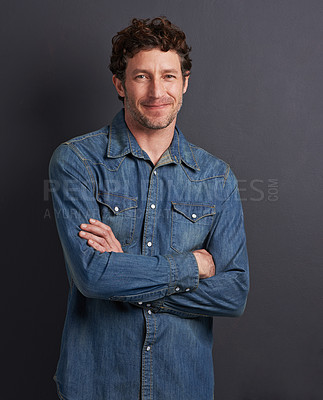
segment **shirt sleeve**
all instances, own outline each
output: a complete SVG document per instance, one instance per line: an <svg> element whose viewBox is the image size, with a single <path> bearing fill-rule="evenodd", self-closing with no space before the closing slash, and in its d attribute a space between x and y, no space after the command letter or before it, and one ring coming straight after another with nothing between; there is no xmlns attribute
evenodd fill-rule
<svg viewBox="0 0 323 400"><path fill-rule="evenodd" d="M198 288L194 291L166 296L163 302L159 304L160 308L160 312L167 312L175 314L181 317L208 316L227 316L232 317L241 315L245 308L249 287L249 269L243 213L237 182L231 170L224 186L226 196L217 215L205 249L212 254L216 267L216 274L212 277L200 280Z"/></svg>
<svg viewBox="0 0 323 400"><path fill-rule="evenodd" d="M100 220L100 214L99 207L95 198L96 182L91 166L72 144L60 145L55 151L51 159L49 167L49 174L52 187L52 197L56 222L69 276L82 294L87 297L132 302L146 302L161 299L174 293L184 292L188 289L193 290L199 285L198 268L194 255L189 253L167 256L148 256L109 252L101 253L88 246L86 240L79 237L80 225L87 222L91 218ZM183 264L187 268L180 268Z"/></svg>

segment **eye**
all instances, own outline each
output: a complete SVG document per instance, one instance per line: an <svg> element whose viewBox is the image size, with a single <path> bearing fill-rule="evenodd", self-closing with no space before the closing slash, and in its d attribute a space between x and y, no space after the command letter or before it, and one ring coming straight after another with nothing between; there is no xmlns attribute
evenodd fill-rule
<svg viewBox="0 0 323 400"><path fill-rule="evenodd" d="M165 75L165 78L168 80L176 79L176 76L170 74L166 74L168 75Z"/></svg>
<svg viewBox="0 0 323 400"><path fill-rule="evenodd" d="M145 76L147 75L142 74L140 74L135 77L137 80L143 80L148 77Z"/></svg>

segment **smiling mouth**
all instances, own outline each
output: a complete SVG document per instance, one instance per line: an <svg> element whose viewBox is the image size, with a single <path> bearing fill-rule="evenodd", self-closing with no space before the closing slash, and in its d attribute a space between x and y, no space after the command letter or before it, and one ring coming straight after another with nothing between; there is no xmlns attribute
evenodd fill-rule
<svg viewBox="0 0 323 400"><path fill-rule="evenodd" d="M171 103L166 103L162 104L143 104L141 105L147 108L154 109L161 109L165 107L167 107L171 105Z"/></svg>

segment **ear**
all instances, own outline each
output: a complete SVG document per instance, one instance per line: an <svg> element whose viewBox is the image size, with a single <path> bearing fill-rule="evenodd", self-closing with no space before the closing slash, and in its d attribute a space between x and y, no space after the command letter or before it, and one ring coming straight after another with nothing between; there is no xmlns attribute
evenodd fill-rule
<svg viewBox="0 0 323 400"><path fill-rule="evenodd" d="M187 90L188 86L189 76L190 78L190 72L188 71L187 70L184 77L183 88L183 94L185 94Z"/></svg>
<svg viewBox="0 0 323 400"><path fill-rule="evenodd" d="M114 75L113 74L112 80L115 87L119 96L121 97L125 97L125 91L121 80Z"/></svg>

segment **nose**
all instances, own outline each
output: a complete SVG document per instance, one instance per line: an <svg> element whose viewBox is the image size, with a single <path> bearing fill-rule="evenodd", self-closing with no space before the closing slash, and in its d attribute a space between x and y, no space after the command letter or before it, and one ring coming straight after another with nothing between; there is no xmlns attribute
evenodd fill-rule
<svg viewBox="0 0 323 400"><path fill-rule="evenodd" d="M164 95L165 91L164 85L161 79L159 78L154 78L152 79L151 79L149 87L149 96L153 98L160 98Z"/></svg>

